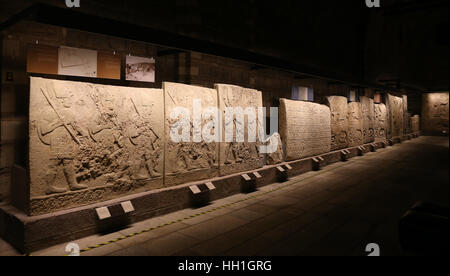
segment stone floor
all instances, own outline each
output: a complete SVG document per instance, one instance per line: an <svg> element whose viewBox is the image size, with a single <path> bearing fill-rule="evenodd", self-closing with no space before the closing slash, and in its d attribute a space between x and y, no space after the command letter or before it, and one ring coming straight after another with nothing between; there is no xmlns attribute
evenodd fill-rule
<svg viewBox="0 0 450 276"><path fill-rule="evenodd" d="M407 209L419 200L432 201L447 206L449 202L449 140L445 137L421 137L414 140L343 162L331 165L318 172L310 172L292 179L286 183L270 185L250 194L241 194L217 201L206 207L199 209L188 209L135 224L121 231L106 235L96 235L74 241L82 249L150 228L168 224L169 225L82 253L81 256L100 255L169 255L196 256L207 255L268 256L291 255L366 255L365 248L368 243L377 243L380 247L382 255L412 255L401 250L398 240L398 220ZM34 256L45 255L65 255L66 243L33 253ZM0 255L19 255L16 251L0 239ZM196 214L201 214L192 218L176 221ZM204 214L207 210L216 210Z"/></svg>

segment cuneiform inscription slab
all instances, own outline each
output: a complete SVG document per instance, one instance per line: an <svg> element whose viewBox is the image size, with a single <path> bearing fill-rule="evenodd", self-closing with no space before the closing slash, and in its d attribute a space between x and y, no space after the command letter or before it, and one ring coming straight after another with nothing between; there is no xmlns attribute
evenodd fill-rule
<svg viewBox="0 0 450 276"><path fill-rule="evenodd" d="M326 104L330 107L331 113L331 150L333 151L346 148L348 147L348 101L346 97L338 96L331 96L326 98Z"/></svg>
<svg viewBox="0 0 450 276"><path fill-rule="evenodd" d="M363 123L363 143L365 144L374 142L375 137L374 136L374 122L375 118L374 109L374 101L370 98L364 96L360 98L361 104Z"/></svg>
<svg viewBox="0 0 450 276"><path fill-rule="evenodd" d="M324 105L309 102L295 101L284 99L280 99L280 132L283 143L285 149L286 161L290 161L313 156L325 153L331 151L331 115L330 108Z"/></svg>
<svg viewBox="0 0 450 276"><path fill-rule="evenodd" d="M207 142L202 135L203 128L215 119L219 117L217 106L217 90L189 85L165 82L163 85L165 96L166 119L165 124L166 141L165 162L165 186L173 186L178 184L216 177L219 169L219 143L216 141ZM189 142L174 140L171 134L171 129L181 134L184 129L188 131ZM216 109L217 114L209 116L202 116L206 109L212 107ZM188 117L173 113L177 109L185 109L187 113ZM198 104L198 110L193 107ZM175 117L170 114L176 115Z"/></svg>
<svg viewBox="0 0 450 276"><path fill-rule="evenodd" d="M381 104L376 104L374 105L375 117L375 125L374 130L375 142L381 142L386 140L386 119L387 113L385 104L379 103Z"/></svg>
<svg viewBox="0 0 450 276"><path fill-rule="evenodd" d="M363 123L361 103L359 102L350 102L348 105L348 116L349 126L348 145L349 147L353 147L363 145Z"/></svg>
<svg viewBox="0 0 450 276"><path fill-rule="evenodd" d="M163 187L163 115L163 91L158 89L131 88L37 78L31 78L29 140L30 194L29 213L33 215L71 208L111 199L129 194L156 189Z"/></svg>
<svg viewBox="0 0 450 276"><path fill-rule="evenodd" d="M222 128L222 141L220 144L219 158L220 162L220 175L227 175L239 172L262 168L264 160L263 156L259 154L259 148L258 138L257 131L261 129L262 122L260 122L257 115L260 108L262 108L262 96L261 92L253 89L244 88L239 86L223 84L216 84L215 87L218 92L219 102L219 106L223 121ZM232 110L242 114L241 118L236 114L226 116L226 108L229 112ZM229 137L233 137L233 142L226 141L226 133L229 132ZM249 137L250 131L256 140L249 141ZM244 141L237 141L237 137L243 135ZM252 114L247 114L247 109Z"/></svg>
<svg viewBox="0 0 450 276"><path fill-rule="evenodd" d="M441 134L444 132L448 134L449 132L449 93L447 92L445 93L428 93L423 95L422 104L422 130L429 134Z"/></svg>

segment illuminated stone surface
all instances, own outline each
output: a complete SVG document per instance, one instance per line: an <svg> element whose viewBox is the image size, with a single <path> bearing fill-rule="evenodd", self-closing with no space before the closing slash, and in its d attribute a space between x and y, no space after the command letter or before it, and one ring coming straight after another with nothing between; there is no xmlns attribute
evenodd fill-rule
<svg viewBox="0 0 450 276"><path fill-rule="evenodd" d="M404 130L403 122L404 118L403 113L403 99L399 97L387 94L387 98L386 103L387 101L388 124L387 138L399 137L403 136L403 128Z"/></svg>
<svg viewBox="0 0 450 276"><path fill-rule="evenodd" d="M287 161L295 160L303 158L322 154L331 151L331 115L330 108L324 105L309 102L295 101L284 99L280 99L280 132L284 147Z"/></svg>
<svg viewBox="0 0 450 276"><path fill-rule="evenodd" d="M222 132L223 136L220 145L220 174L225 175L261 168L264 164L263 156L259 154L259 143L254 141L259 141L257 132L264 122L259 122L257 114L258 108L262 107L262 95L260 91L254 90L232 85L217 84L215 85L219 98L219 105L222 116L223 124ZM225 116L225 112L226 108L236 109L241 108L242 112L241 114L245 116L238 120L236 116ZM254 118L249 119L246 112L247 107L250 113L254 112ZM243 135L244 142L237 142L235 138L239 135ZM224 139L228 131L229 137L233 137L232 142L228 142ZM252 132L254 137L253 141L249 141L249 132Z"/></svg>
<svg viewBox="0 0 450 276"><path fill-rule="evenodd" d="M370 98L364 96L360 98L361 104L363 123L363 143L365 144L374 142L375 137L374 136L374 123L375 119L374 108L374 101Z"/></svg>
<svg viewBox="0 0 450 276"><path fill-rule="evenodd" d="M349 147L353 147L362 145L364 136L363 135L363 123L362 110L361 103L359 102L352 102L348 104L348 114L349 126L348 145Z"/></svg>
<svg viewBox="0 0 450 276"><path fill-rule="evenodd" d="M416 115L411 118L412 132L415 133L419 132L420 130L420 116L418 115Z"/></svg>
<svg viewBox="0 0 450 276"><path fill-rule="evenodd" d="M277 147L276 151L272 153L268 153L266 156L266 164L268 165L272 165L282 163L284 159L284 154L282 141L279 133L275 133L270 137L269 142L271 144L276 143Z"/></svg>
<svg viewBox="0 0 450 276"><path fill-rule="evenodd" d="M166 140L165 163L165 186L172 186L178 184L210 178L217 177L219 168L219 144L216 142L205 142L202 135L202 130L207 124L211 122L212 116L202 118L202 114L205 109L212 107L217 109L217 90L189 85L173 83L163 83L165 98L166 119L165 126ZM186 128L189 132L189 142L179 142L172 139L170 132L172 128L175 129L181 129ZM171 113L175 108L183 108L188 111L189 117L185 121L179 115L172 120ZM194 110L194 100L202 104L199 110ZM200 139L195 142L194 135ZM195 122L200 123L197 127ZM198 117L197 121L194 117Z"/></svg>
<svg viewBox="0 0 450 276"><path fill-rule="evenodd" d="M109 86L76 82L31 78L29 139L30 195L29 213L35 215L88 204L139 192L163 187L163 92L159 89L149 89Z"/></svg>
<svg viewBox="0 0 450 276"><path fill-rule="evenodd" d="M346 148L348 147L348 105L346 97L338 96L333 96L329 97L326 97L326 104L330 107L331 113L331 150L333 151Z"/></svg>
<svg viewBox="0 0 450 276"><path fill-rule="evenodd" d="M386 119L387 113L385 104L376 104L374 105L375 119L375 124L374 130L375 142L379 142L387 140L386 139Z"/></svg>
<svg viewBox="0 0 450 276"><path fill-rule="evenodd" d="M422 130L428 134L439 134L444 132L448 134L449 132L449 93L447 92L445 93L434 93L424 94L422 100Z"/></svg>

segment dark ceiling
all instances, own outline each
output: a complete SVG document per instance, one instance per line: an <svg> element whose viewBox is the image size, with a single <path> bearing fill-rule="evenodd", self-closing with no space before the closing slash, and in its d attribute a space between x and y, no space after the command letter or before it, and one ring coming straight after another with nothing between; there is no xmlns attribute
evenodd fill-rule
<svg viewBox="0 0 450 276"><path fill-rule="evenodd" d="M296 0L267 1L263 0L216 1L206 0L112 1L105 0L81 0L81 7L75 9L79 12L134 24L235 48L238 48L315 68L337 78L361 80L418 88L422 90L448 90L448 0L381 0L381 8L367 8L364 0L335 1L331 0L302 1ZM0 23L34 3L41 2L65 8L64 1L46 1L0 0Z"/></svg>

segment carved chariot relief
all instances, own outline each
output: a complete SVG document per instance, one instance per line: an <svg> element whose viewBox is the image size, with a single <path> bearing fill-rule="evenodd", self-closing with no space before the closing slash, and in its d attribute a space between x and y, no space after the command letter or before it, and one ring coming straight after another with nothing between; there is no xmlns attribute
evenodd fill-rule
<svg viewBox="0 0 450 276"><path fill-rule="evenodd" d="M346 97L338 96L332 96L326 98L326 104L330 107L331 111L331 150L333 151L346 148L348 147L348 134L349 130L348 113L348 101Z"/></svg>
<svg viewBox="0 0 450 276"><path fill-rule="evenodd" d="M162 90L117 87L75 82L51 80L39 78L31 78L30 113L30 214L44 213L79 206L110 199L128 194L162 187L163 179L163 97Z"/></svg>

